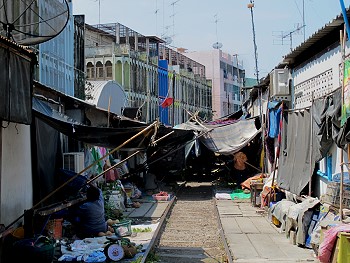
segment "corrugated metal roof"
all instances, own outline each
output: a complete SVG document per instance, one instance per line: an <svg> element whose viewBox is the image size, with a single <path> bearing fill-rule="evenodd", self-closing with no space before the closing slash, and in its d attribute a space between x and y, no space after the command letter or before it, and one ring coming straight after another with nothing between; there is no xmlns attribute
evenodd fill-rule
<svg viewBox="0 0 350 263"><path fill-rule="evenodd" d="M344 29L344 21L342 13L334 19L328 23L316 32L304 42L297 47L291 52L285 56L283 62L277 67L283 67L286 63L291 67L295 67L311 58L315 56L326 49L339 44L340 38L339 31ZM350 17L350 12L348 7L347 12L347 16L349 20Z"/></svg>

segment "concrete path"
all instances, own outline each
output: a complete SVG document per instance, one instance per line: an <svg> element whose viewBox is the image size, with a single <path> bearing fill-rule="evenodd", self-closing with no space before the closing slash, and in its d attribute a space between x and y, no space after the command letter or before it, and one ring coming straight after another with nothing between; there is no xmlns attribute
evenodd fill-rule
<svg viewBox="0 0 350 263"><path fill-rule="evenodd" d="M260 209L251 205L250 200L244 199L239 199L235 200L217 200L217 206L224 234L228 244L232 257L232 262L252 263L267 262L283 262L287 263L298 262L319 262L312 249L302 248L291 243L284 233L280 233L279 229L268 220L266 213L261 213Z"/></svg>

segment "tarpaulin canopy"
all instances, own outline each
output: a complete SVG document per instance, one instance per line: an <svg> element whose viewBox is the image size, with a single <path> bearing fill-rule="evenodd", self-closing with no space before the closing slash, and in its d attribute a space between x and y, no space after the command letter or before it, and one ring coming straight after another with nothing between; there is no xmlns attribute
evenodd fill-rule
<svg viewBox="0 0 350 263"><path fill-rule="evenodd" d="M257 129L255 122L256 121L255 117L250 119L244 119L227 124L223 125L217 125L199 124L192 121L187 122L176 126L173 128L179 129L192 130L202 132L208 132L199 138L199 140L210 150L216 153L227 155L233 154L239 151L244 147L260 133L261 129Z"/></svg>
<svg viewBox="0 0 350 263"><path fill-rule="evenodd" d="M82 142L96 146L111 148L117 147L147 127L147 123L140 126L139 122L136 127L131 126L126 128L97 127L84 125L65 115L53 109L44 102L36 98L33 98L33 114L52 127L65 135ZM157 129L157 134L153 137L156 139L173 131L173 133L161 142L159 144L180 142L181 143L192 138L192 132L188 131L172 130L174 129L162 126ZM154 135L154 130L151 130L141 136L139 136L126 144L125 147L130 148L143 148L148 147L152 136Z"/></svg>
<svg viewBox="0 0 350 263"><path fill-rule="evenodd" d="M33 97L33 105L34 115L36 116L52 127L65 135L82 142L96 146L111 148L115 148L139 132L146 127L114 128L100 127L88 126L80 123L67 116L56 111L43 102ZM128 147L144 147L149 144L146 136L140 136L128 144Z"/></svg>

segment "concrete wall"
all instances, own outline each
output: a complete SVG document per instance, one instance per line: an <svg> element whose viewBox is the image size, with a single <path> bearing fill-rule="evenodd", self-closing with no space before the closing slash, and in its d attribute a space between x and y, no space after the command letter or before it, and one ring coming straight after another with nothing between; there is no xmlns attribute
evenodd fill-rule
<svg viewBox="0 0 350 263"><path fill-rule="evenodd" d="M292 73L294 90L293 103L295 109L309 107L312 102L312 92L314 95L314 99L328 94L341 86L340 76L341 77L340 67L342 60L340 48L339 46L334 48L314 59L294 70L293 75ZM332 174L341 173L341 168L340 164L341 162L340 156L341 150L334 144L328 153L332 156ZM317 177L315 188L319 196L325 193L328 180L320 176ZM327 170L326 157L319 162L320 166L319 170L325 174ZM348 156L344 151L344 162L348 162ZM295 94L299 94L303 94L296 98ZM347 171L346 166L343 171Z"/></svg>
<svg viewBox="0 0 350 263"><path fill-rule="evenodd" d="M0 133L0 143L1 149L0 153L1 167L0 173L1 191L0 200L1 204L0 209L0 223L4 224L7 226L23 214L24 210L32 207L33 198L32 185L31 147L30 138L30 126L26 125L10 123L2 122L2 126L7 128L1 128Z"/></svg>

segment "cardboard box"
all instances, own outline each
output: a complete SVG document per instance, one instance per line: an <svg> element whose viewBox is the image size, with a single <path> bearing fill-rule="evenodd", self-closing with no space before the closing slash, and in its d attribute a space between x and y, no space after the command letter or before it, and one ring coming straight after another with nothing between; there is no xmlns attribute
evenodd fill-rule
<svg viewBox="0 0 350 263"><path fill-rule="evenodd" d="M322 243L324 239L324 234L328 229L337 225L342 224L342 222L341 221L327 220L324 220L320 221L321 232L320 235L320 243Z"/></svg>

